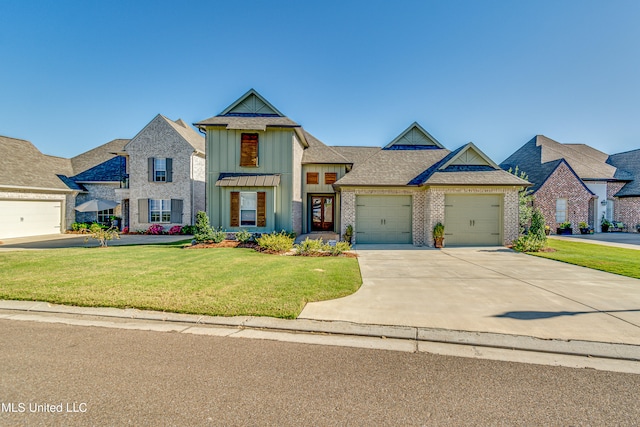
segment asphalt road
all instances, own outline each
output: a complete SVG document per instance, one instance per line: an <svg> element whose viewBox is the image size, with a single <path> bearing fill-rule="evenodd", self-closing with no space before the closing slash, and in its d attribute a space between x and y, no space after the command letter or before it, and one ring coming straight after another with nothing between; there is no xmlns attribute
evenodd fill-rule
<svg viewBox="0 0 640 427"><path fill-rule="evenodd" d="M0 425L154 425L321 425L637 425L640 415L640 375L439 356L425 354L300 344L247 339L0 320Z"/></svg>

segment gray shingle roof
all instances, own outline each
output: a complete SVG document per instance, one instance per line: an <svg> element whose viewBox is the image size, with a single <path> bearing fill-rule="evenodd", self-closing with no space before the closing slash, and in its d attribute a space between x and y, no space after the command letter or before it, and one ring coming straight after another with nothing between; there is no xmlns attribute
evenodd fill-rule
<svg viewBox="0 0 640 427"><path fill-rule="evenodd" d="M270 117L234 116L215 116L196 123L194 125L199 127L212 126L224 126L228 129L249 130L259 130L264 131L268 127L297 127L301 126L287 117Z"/></svg>
<svg viewBox="0 0 640 427"><path fill-rule="evenodd" d="M0 186L35 188L68 191L69 187L56 175L73 175L71 160L42 154L30 141L0 136Z"/></svg>
<svg viewBox="0 0 640 427"><path fill-rule="evenodd" d="M102 163L110 160L114 158L114 153L121 152L123 151L125 146L129 141L128 139L116 139L71 158L71 163L73 167L73 175L76 175L88 170Z"/></svg>
<svg viewBox="0 0 640 427"><path fill-rule="evenodd" d="M306 131L302 131L309 146L304 149L302 160L303 164L317 163L322 164L329 163L336 164L346 164L351 163L334 148L326 145Z"/></svg>
<svg viewBox="0 0 640 427"><path fill-rule="evenodd" d="M195 130L189 126L181 119L176 120L175 122L163 116L162 116L173 129L177 132L197 151L201 153L205 153L205 140L204 136L200 134Z"/></svg>
<svg viewBox="0 0 640 427"><path fill-rule="evenodd" d="M607 159L607 163L618 168L616 174L616 178L627 180L632 179L614 196L621 197L631 197L640 196L640 149L630 151L612 155Z"/></svg>
<svg viewBox="0 0 640 427"><path fill-rule="evenodd" d="M365 162L367 159L382 149L379 147L357 146L332 146L331 148L339 154L346 158L349 163L352 163L354 168Z"/></svg>

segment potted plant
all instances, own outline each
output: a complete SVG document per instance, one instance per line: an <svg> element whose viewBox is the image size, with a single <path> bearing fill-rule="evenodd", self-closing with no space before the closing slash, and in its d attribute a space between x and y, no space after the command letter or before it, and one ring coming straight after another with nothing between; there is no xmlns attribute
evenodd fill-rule
<svg viewBox="0 0 640 427"><path fill-rule="evenodd" d="M571 227L571 223L568 221L564 221L566 222L561 223L557 229L557 234L560 235L569 235L573 234L573 231Z"/></svg>
<svg viewBox="0 0 640 427"><path fill-rule="evenodd" d="M544 228L545 235L548 236L550 235L550 227L549 225L545 225Z"/></svg>
<svg viewBox="0 0 640 427"><path fill-rule="evenodd" d="M350 224L346 226L345 232L343 236L344 241L350 244L352 243L353 232L353 228Z"/></svg>
<svg viewBox="0 0 640 427"><path fill-rule="evenodd" d="M612 224L608 219L607 220L603 214L601 221L601 226L602 232L608 232L610 227L612 226Z"/></svg>
<svg viewBox="0 0 640 427"><path fill-rule="evenodd" d="M587 223L583 221L584 222L580 222L579 225L580 233L584 235L585 234L590 234L591 229Z"/></svg>
<svg viewBox="0 0 640 427"><path fill-rule="evenodd" d="M444 225L440 222L439 222L434 226L433 230L434 246L437 248L443 248L444 246Z"/></svg>

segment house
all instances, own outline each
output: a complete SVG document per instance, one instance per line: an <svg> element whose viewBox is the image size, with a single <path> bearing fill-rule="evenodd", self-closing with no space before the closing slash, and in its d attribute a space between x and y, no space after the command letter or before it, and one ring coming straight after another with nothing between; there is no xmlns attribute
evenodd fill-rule
<svg viewBox="0 0 640 427"><path fill-rule="evenodd" d="M20 237L61 233L70 228L73 222L107 222L111 216L121 217L123 227L146 230L151 224L160 224L167 228L173 225L194 224L196 211L205 209L204 170L205 165L204 138L182 120L173 121L161 115L157 116L132 139L116 139L70 159L44 155L28 141L0 136L0 238ZM120 203L113 209L97 212L77 212L74 208L91 199L109 200Z"/></svg>
<svg viewBox="0 0 640 427"><path fill-rule="evenodd" d="M530 188L535 198L534 203L542 212L553 233L560 223L571 222L574 233L579 233L578 224L583 221L599 232L602 217L612 221L622 221L632 227L640 222L640 183L634 177L640 177L640 149L611 156L584 144L563 144L541 135L537 135L521 147L499 165L506 170L517 168L528 175L528 180L534 185Z"/></svg>
<svg viewBox="0 0 640 427"><path fill-rule="evenodd" d="M206 134L207 172L207 210L212 225L232 231L243 229L255 232L266 232L284 230L305 233L327 231L343 234L348 224L353 227L356 241L362 243L412 243L416 245L432 245L431 230L438 221L445 224L447 245L499 245L513 241L518 236L518 190L530 184L502 169L471 143L451 152L415 122L383 148L327 146L285 115L252 89L217 115L193 124Z"/></svg>
<svg viewBox="0 0 640 427"><path fill-rule="evenodd" d="M174 225L194 224L197 211L205 209L205 166L204 137L180 119L173 121L159 114L153 119L135 136L130 140L118 154L126 160L126 181L122 188L115 190L115 200L121 203L123 224L131 230L146 230L151 224L160 224L167 229Z"/></svg>

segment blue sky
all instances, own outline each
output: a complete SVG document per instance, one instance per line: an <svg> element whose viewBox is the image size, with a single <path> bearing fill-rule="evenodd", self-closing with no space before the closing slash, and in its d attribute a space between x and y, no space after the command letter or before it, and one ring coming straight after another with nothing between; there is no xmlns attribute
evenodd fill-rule
<svg viewBox="0 0 640 427"><path fill-rule="evenodd" d="M471 141L498 163L538 133L564 143L585 143L609 153L640 148L640 11L639 1L374 1L118 1L60 1L0 0L0 134L30 140L45 154L70 157L116 138L131 138L158 113L192 123L217 114L252 87L280 110L328 145L385 145L416 120L450 150Z"/></svg>

